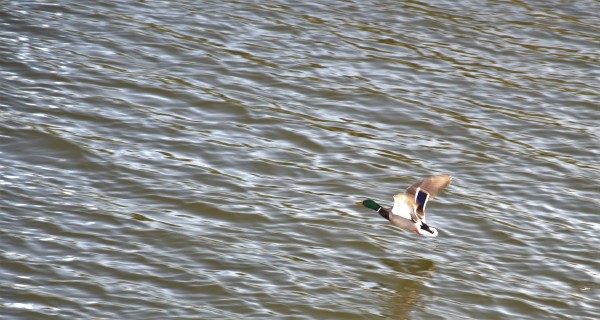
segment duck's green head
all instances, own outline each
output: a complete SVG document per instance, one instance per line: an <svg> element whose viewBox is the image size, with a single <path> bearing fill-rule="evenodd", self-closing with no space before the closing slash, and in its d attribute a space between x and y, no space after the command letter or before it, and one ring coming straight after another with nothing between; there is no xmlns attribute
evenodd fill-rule
<svg viewBox="0 0 600 320"><path fill-rule="evenodd" d="M362 201L356 203L356 204L365 206L366 207L375 210L377 210L382 207L373 200L369 199Z"/></svg>

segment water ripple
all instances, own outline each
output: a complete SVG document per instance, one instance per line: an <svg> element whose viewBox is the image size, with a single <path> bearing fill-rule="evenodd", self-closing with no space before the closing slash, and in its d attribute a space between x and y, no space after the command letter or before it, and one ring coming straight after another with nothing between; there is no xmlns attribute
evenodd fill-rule
<svg viewBox="0 0 600 320"><path fill-rule="evenodd" d="M213 1L168 3L12 2L0 4L0 96L0 211L2 313L7 319L80 318L287 318L324 319L495 318L594 319L598 306L597 233L599 133L596 123L598 108L598 21L594 1L556 2L497 2L484 5L474 1L398 2L319 1L310 3ZM365 196L391 206L391 196L419 178L434 173L451 173L455 181L429 208L428 222L440 229L439 239L422 239L388 225L374 213L352 204Z"/></svg>

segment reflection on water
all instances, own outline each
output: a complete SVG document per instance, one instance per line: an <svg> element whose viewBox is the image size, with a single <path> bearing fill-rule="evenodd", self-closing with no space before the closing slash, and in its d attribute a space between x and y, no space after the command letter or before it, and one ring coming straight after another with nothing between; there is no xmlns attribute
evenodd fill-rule
<svg viewBox="0 0 600 320"><path fill-rule="evenodd" d="M410 319L410 313L415 308L419 308L423 289L423 282L427 281L435 276L435 262L427 259L400 259L396 260L388 259L380 259L384 264L398 273L389 276L389 280L385 285L389 293L381 297L384 307L389 311L384 313L389 315L391 319Z"/></svg>
<svg viewBox="0 0 600 320"><path fill-rule="evenodd" d="M435 273L435 262L431 260L425 259L411 259L401 258L397 260L387 259L381 259L382 262L393 270L399 273L418 276L421 277L433 277Z"/></svg>

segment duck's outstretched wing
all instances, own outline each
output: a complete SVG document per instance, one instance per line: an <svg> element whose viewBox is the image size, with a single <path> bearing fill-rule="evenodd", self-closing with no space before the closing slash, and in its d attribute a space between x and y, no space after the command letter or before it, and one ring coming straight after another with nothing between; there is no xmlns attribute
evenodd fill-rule
<svg viewBox="0 0 600 320"><path fill-rule="evenodd" d="M418 217L415 213L415 209L417 205L413 199L404 193L400 193L395 195L394 196L394 205L392 208L392 214L415 222L420 221Z"/></svg>
<svg viewBox="0 0 600 320"><path fill-rule="evenodd" d="M437 176L433 176L422 180L412 185L405 191L405 195L410 199L413 199L416 203L416 213L421 220L425 221L425 207L429 199L434 197L452 182L452 177L448 175L439 175Z"/></svg>

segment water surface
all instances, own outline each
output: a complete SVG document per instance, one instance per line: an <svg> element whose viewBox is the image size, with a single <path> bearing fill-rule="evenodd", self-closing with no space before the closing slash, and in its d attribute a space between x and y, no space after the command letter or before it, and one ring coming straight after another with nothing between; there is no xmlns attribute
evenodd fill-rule
<svg viewBox="0 0 600 320"><path fill-rule="evenodd" d="M7 319L597 319L600 308L599 177L599 12L597 1L533 1L407 1L258 1L98 2L90 1L0 1L0 313ZM454 175L454 183L428 206L428 222L439 230L439 238L428 239L396 229L372 211L353 204L367 196L391 206L392 196L422 177L442 173Z"/></svg>

